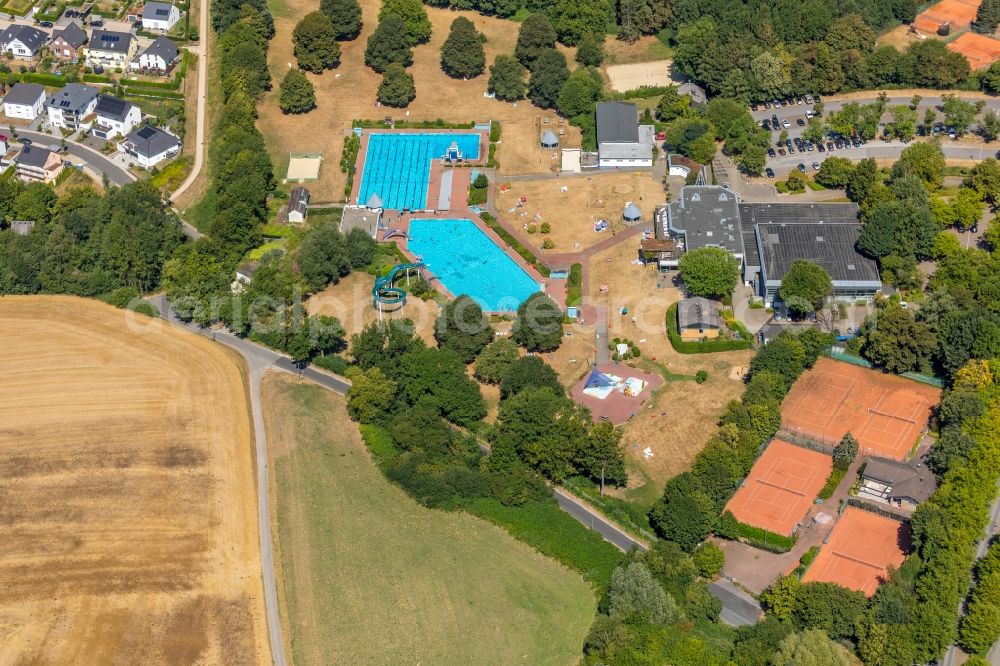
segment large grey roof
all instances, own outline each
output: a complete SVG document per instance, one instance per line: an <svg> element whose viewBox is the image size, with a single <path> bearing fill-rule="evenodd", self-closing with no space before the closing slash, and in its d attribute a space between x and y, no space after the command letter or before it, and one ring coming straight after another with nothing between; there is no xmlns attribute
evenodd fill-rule
<svg viewBox="0 0 1000 666"><path fill-rule="evenodd" d="M20 41L33 52L37 51L40 46L46 42L48 38L48 34L31 26L20 24L12 24L0 34L0 43L6 44L16 39Z"/></svg>
<svg viewBox="0 0 1000 666"><path fill-rule="evenodd" d="M69 83L61 89L50 96L46 102L46 106L53 106L64 110L81 111L97 96L99 91L95 88L79 83Z"/></svg>
<svg viewBox="0 0 1000 666"><path fill-rule="evenodd" d="M179 55L177 44L168 38L163 36L159 36L142 52L146 55L157 56L162 58L164 62L168 64L174 61Z"/></svg>
<svg viewBox="0 0 1000 666"><path fill-rule="evenodd" d="M599 145L605 143L638 143L639 139L637 115L637 108L635 104L619 102L602 102L597 105L596 112L596 120L597 140Z"/></svg>
<svg viewBox="0 0 1000 666"><path fill-rule="evenodd" d="M156 127L147 125L133 131L125 139L132 144L136 153L147 158L155 157L172 148L180 145L180 140L175 136Z"/></svg>
<svg viewBox="0 0 1000 666"><path fill-rule="evenodd" d="M872 457L866 462L863 473L863 477L872 479L891 486L890 497L911 498L917 503L927 500L936 488L936 480L933 474L921 463L905 463L876 457Z"/></svg>
<svg viewBox="0 0 1000 666"><path fill-rule="evenodd" d="M667 213L667 224L672 231L683 233L686 242L685 251L711 246L724 248L737 255L744 256L744 251L739 212L739 198L737 194L725 188L717 186L684 186L677 201L668 204Z"/></svg>
<svg viewBox="0 0 1000 666"><path fill-rule="evenodd" d="M15 159L15 163L27 166L39 168L43 167L52 153L47 149L31 145L25 145L19 154Z"/></svg>
<svg viewBox="0 0 1000 666"><path fill-rule="evenodd" d="M740 208L741 219L745 226L752 226L759 223L853 223L858 221L860 211L856 203L811 203L783 202L781 203L741 203Z"/></svg>
<svg viewBox="0 0 1000 666"><path fill-rule="evenodd" d="M654 142L654 127L650 125L640 125L637 129L638 138L637 142L629 143L604 143L599 145L599 159L652 159L652 149Z"/></svg>
<svg viewBox="0 0 1000 666"><path fill-rule="evenodd" d="M133 105L126 101L113 97L105 95L98 96L97 104L95 107L95 112L98 116L103 117L111 118L120 122L124 121L129 111Z"/></svg>
<svg viewBox="0 0 1000 666"><path fill-rule="evenodd" d="M144 6L142 14L142 19L155 20L167 20L170 14L170 10L173 6L173 4L161 2L147 2Z"/></svg>
<svg viewBox="0 0 1000 666"><path fill-rule="evenodd" d="M133 37L130 33L94 29L91 34L89 48L99 50L117 53L128 53Z"/></svg>
<svg viewBox="0 0 1000 666"><path fill-rule="evenodd" d="M720 328L720 315L718 305L714 302L702 297L694 297L681 300L678 304L677 315L679 328Z"/></svg>
<svg viewBox="0 0 1000 666"><path fill-rule="evenodd" d="M779 283L795 260L804 259L820 265L828 271L834 283L851 283L880 284L879 274L875 261L860 254L855 247L861 231L861 224L856 223L816 223L758 224L756 227L764 274L768 283Z"/></svg>
<svg viewBox="0 0 1000 666"><path fill-rule="evenodd" d="M40 97L44 97L45 93L45 89L42 85L30 83L25 83L21 82L14 85L13 87L3 99L4 103L30 106L36 103Z"/></svg>
<svg viewBox="0 0 1000 666"><path fill-rule="evenodd" d="M86 33L76 21L70 21L66 26L58 30L53 33L53 40L61 36L65 42L74 48L78 48L87 41L87 37Z"/></svg>

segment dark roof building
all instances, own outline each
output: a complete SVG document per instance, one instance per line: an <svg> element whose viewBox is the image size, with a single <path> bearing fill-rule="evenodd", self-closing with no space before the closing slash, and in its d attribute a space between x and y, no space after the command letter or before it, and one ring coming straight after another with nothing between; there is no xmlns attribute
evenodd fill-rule
<svg viewBox="0 0 1000 666"><path fill-rule="evenodd" d="M4 104L31 106L37 103L40 97L44 96L45 90L43 86L39 84L18 82L14 85L3 99Z"/></svg>
<svg viewBox="0 0 1000 666"><path fill-rule="evenodd" d="M679 329L696 329L700 330L721 328L721 320L718 306L714 301L701 297L692 297L679 301L677 311L678 325Z"/></svg>
<svg viewBox="0 0 1000 666"><path fill-rule="evenodd" d="M167 37L159 36L143 51L142 55L153 57L159 57L168 65L176 60L180 54L176 43Z"/></svg>
<svg viewBox="0 0 1000 666"><path fill-rule="evenodd" d="M619 102L600 102L596 108L596 127L599 161L601 167L652 166L652 150L654 143L654 128L650 125L639 125L637 108L635 104Z"/></svg>
<svg viewBox="0 0 1000 666"><path fill-rule="evenodd" d="M310 194L309 190L304 187L300 186L292 189L289 195L289 200L287 213L289 222L302 222L306 219Z"/></svg>
<svg viewBox="0 0 1000 666"><path fill-rule="evenodd" d="M86 33L77 22L71 21L61 29L54 31L53 36L54 40L61 37L63 41L74 48L78 48L87 42L87 37Z"/></svg>
<svg viewBox="0 0 1000 666"><path fill-rule="evenodd" d="M142 14L142 19L153 20L159 20L164 21L169 19L173 5L169 3L159 2L147 2L144 6Z"/></svg>
<svg viewBox="0 0 1000 666"><path fill-rule="evenodd" d="M683 238L683 250L688 251L708 246L724 248L742 260L745 254L739 210L740 196L727 189L715 186L684 186L677 200L668 204L659 217L655 232L658 238L677 236Z"/></svg>
<svg viewBox="0 0 1000 666"><path fill-rule="evenodd" d="M31 26L20 24L12 24L0 34L0 44L5 48L10 44L15 41L19 42L30 51L33 56L48 39L48 34Z"/></svg>
<svg viewBox="0 0 1000 666"><path fill-rule="evenodd" d="M91 49L127 55L130 51L133 36L129 33L94 29L92 32L90 40L90 47Z"/></svg>
<svg viewBox="0 0 1000 666"><path fill-rule="evenodd" d="M157 127L146 125L131 132L125 137L124 142L129 152L147 160L153 159L163 155L169 151L179 149L181 142L179 138Z"/></svg>
<svg viewBox="0 0 1000 666"><path fill-rule="evenodd" d="M98 89L83 84L75 83L69 83L49 97L45 105L70 111L79 112L86 108L98 95Z"/></svg>
<svg viewBox="0 0 1000 666"><path fill-rule="evenodd" d="M907 504L916 505L928 499L937 487L935 476L920 462L900 462L876 457L872 457L866 463L862 472L862 496L872 495L895 504Z"/></svg>
<svg viewBox="0 0 1000 666"><path fill-rule="evenodd" d="M113 97L105 95L100 95L97 100L97 104L94 111L99 117L108 118L122 122L126 119L132 104L123 100Z"/></svg>
<svg viewBox="0 0 1000 666"><path fill-rule="evenodd" d="M25 145L14 160L16 164L39 169L43 168L52 154L48 149L31 145Z"/></svg>

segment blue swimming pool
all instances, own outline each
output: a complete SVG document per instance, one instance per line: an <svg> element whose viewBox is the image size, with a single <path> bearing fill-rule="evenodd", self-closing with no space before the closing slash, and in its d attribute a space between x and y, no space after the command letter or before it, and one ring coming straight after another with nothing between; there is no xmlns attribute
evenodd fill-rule
<svg viewBox="0 0 1000 666"><path fill-rule="evenodd" d="M374 192L382 199L385 208L400 210L404 209L417 210L426 208L427 191L432 160L444 157L452 142L456 142L465 160L479 159L479 133L372 133L369 139L357 203L364 204Z"/></svg>
<svg viewBox="0 0 1000 666"><path fill-rule="evenodd" d="M476 300L486 311L514 311L526 299L541 289L539 284L469 219L411 219L409 227L408 250L422 261L428 269L455 296L466 294Z"/></svg>

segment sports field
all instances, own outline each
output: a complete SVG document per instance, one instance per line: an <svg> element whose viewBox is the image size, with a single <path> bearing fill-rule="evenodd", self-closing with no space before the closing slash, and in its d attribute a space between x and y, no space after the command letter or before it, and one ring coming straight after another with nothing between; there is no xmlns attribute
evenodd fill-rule
<svg viewBox="0 0 1000 666"><path fill-rule="evenodd" d="M912 25L914 29L926 35L936 37L938 28L942 25L948 24L952 33L961 30L967 29L975 19L982 0L941 0L918 15Z"/></svg>
<svg viewBox="0 0 1000 666"><path fill-rule="evenodd" d="M901 566L910 547L909 528L903 523L850 506L845 509L821 550L802 578L802 582L831 582L871 596L888 576L888 568Z"/></svg>
<svg viewBox="0 0 1000 666"><path fill-rule="evenodd" d="M125 312L95 301L74 298L5 296L0 302L4 347L0 365L5 397L0 402L0 585L0 664L264 664L270 658L263 616L251 430L244 381L237 357L204 338L137 315L136 320L152 327L148 332L129 332Z"/></svg>
<svg viewBox="0 0 1000 666"><path fill-rule="evenodd" d="M813 368L802 375L782 403L782 425L785 430L795 435L808 438L829 446L835 446L848 431L858 440L860 454L904 460L927 424L932 407L939 402L940 390L924 384L826 358L821 357Z"/></svg>
<svg viewBox="0 0 1000 666"><path fill-rule="evenodd" d="M735 494L726 507L739 521L790 537L799 522L806 514L832 470L832 458L828 455L774 439L753 466L744 484Z"/></svg>
<svg viewBox="0 0 1000 666"><path fill-rule="evenodd" d="M274 373L265 377L262 388L269 447L274 473L284 618L295 664L574 664L597 607L592 589L581 577L509 536L503 530L465 513L437 511L421 507L383 477L370 458L355 424L348 420L342 398L323 389Z"/></svg>
<svg viewBox="0 0 1000 666"><path fill-rule="evenodd" d="M973 32L968 32L963 34L956 39L948 43L947 47L951 50L959 53L966 57L972 70L977 70L987 68L994 62L1000 59L1000 40Z"/></svg>

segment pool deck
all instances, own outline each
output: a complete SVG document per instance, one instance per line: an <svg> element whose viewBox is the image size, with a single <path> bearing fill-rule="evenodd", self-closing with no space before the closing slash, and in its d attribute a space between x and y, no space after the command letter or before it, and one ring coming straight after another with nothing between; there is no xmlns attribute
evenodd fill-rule
<svg viewBox="0 0 1000 666"><path fill-rule="evenodd" d="M365 204L358 201L362 183L369 142L371 134L428 134L433 133L456 134L479 134L479 157L475 160L468 160L462 163L474 166L484 166L488 163L489 149L489 131L478 129L401 129L397 130L383 129L364 129L361 134L356 166L356 171L351 193L348 204ZM443 165L443 159L433 159L431 169L426 200L428 209L438 208L440 182ZM456 171L467 171L467 169L459 167Z"/></svg>

